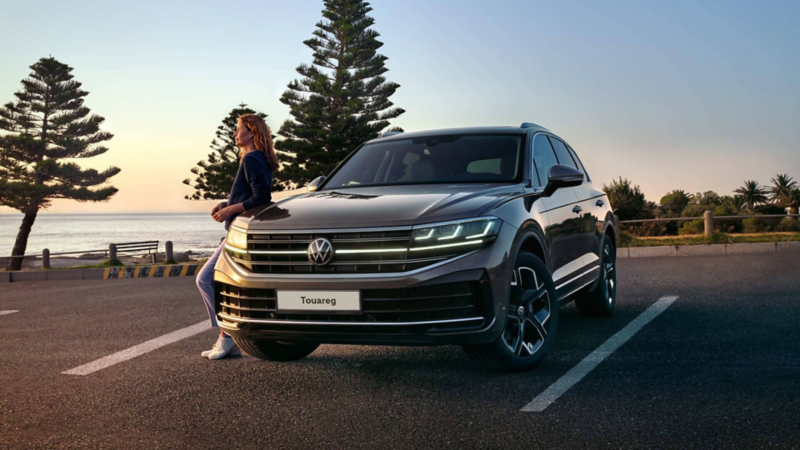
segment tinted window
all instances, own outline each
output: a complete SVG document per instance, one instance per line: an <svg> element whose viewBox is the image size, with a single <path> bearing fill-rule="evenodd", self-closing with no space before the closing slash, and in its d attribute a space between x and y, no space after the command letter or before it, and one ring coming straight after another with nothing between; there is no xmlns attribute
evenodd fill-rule
<svg viewBox="0 0 800 450"><path fill-rule="evenodd" d="M515 182L518 178L522 136L518 135L448 135L444 136L430 136L373 143L363 146L337 171L325 185L325 189L360 186L435 183L477 183L496 182L500 183Z"/></svg>
<svg viewBox="0 0 800 450"><path fill-rule="evenodd" d="M543 186L547 185L549 169L554 165L558 164L552 147L546 135L540 134L534 138L534 162L538 176L539 182L538 186Z"/></svg>
<svg viewBox="0 0 800 450"><path fill-rule="evenodd" d="M591 182L591 180L586 170L573 148L569 147L568 148L570 152L570 153L575 161L578 165L579 170L580 170L584 173L585 177L585 181L590 182Z"/></svg>
<svg viewBox="0 0 800 450"><path fill-rule="evenodd" d="M552 144L559 162L559 164L571 167L575 169L579 170L577 166L564 143L558 139L552 137L550 140Z"/></svg>

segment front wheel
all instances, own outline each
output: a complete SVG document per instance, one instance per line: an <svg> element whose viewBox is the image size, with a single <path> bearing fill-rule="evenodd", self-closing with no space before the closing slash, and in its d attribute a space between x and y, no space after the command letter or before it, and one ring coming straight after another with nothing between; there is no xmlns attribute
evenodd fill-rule
<svg viewBox="0 0 800 450"><path fill-rule="evenodd" d="M479 364L492 370L503 371L522 371L531 369L540 363L549 352L555 338L559 314L559 305L555 287L550 272L542 261L530 252L521 251L517 257L511 279L510 297L506 313L506 328L494 343L486 345L464 347L465 351Z"/></svg>
<svg viewBox="0 0 800 450"><path fill-rule="evenodd" d="M293 361L301 359L311 354L319 347L319 343L306 343L304 342L296 343L277 341L242 339L234 337L234 340L241 350L253 357L266 360L275 361Z"/></svg>

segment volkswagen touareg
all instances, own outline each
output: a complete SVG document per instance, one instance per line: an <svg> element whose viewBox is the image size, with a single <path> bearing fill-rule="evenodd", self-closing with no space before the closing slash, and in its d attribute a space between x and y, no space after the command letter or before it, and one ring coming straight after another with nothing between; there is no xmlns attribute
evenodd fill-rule
<svg viewBox="0 0 800 450"><path fill-rule="evenodd" d="M281 361L297 360L311 354L320 344L459 345L477 362L493 370L525 370L533 367L547 355L555 339L560 306L574 299L581 314L608 315L614 310L616 298L616 224L605 193L595 187L577 154L567 142L541 126L525 123L518 127L485 127L405 133L393 132L364 143L348 155L331 173L311 181L307 193L245 212L233 223L215 273L217 322L246 353L258 358Z"/></svg>

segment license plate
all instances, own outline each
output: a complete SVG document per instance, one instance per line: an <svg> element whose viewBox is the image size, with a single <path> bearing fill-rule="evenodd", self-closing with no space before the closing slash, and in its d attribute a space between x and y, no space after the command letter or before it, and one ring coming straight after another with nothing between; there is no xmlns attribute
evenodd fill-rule
<svg viewBox="0 0 800 450"><path fill-rule="evenodd" d="M304 290L300 291L288 290L277 290L277 310L283 312L295 311L309 313L337 313L341 312L354 313L361 313L360 291L338 291L334 290L314 291Z"/></svg>

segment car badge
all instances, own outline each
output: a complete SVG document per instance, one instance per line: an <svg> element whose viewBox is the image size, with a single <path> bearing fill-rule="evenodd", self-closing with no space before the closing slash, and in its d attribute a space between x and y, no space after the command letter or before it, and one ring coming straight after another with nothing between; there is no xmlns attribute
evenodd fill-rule
<svg viewBox="0 0 800 450"><path fill-rule="evenodd" d="M321 266L327 264L332 260L333 254L333 249L331 241L325 238L317 238L310 243L307 250L308 259L312 264Z"/></svg>

